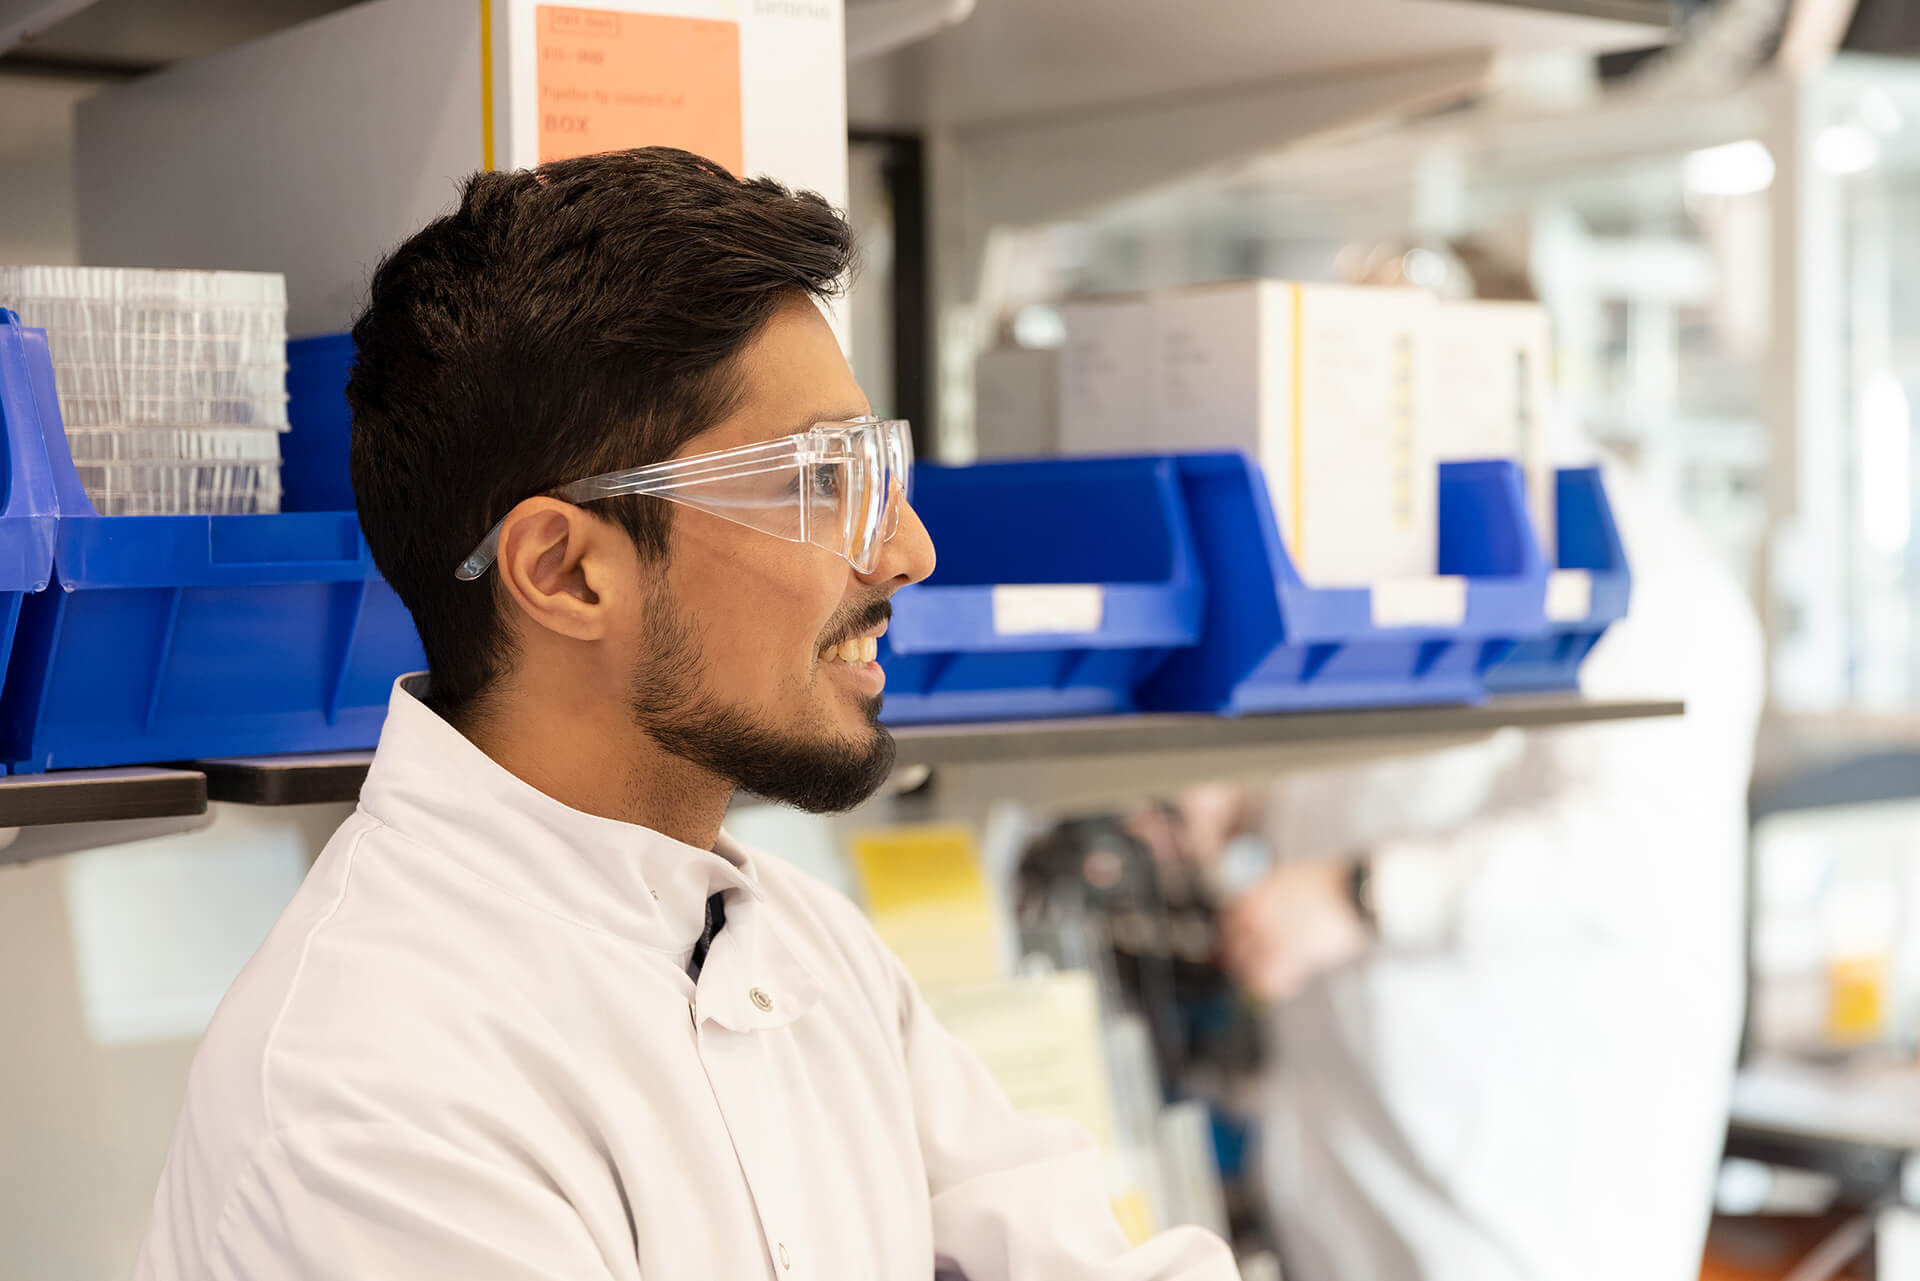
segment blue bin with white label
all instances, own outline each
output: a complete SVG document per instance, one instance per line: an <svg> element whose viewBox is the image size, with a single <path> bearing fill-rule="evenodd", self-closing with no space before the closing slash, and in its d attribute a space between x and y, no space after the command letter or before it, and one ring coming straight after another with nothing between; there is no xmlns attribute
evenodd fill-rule
<svg viewBox="0 0 1920 1281"><path fill-rule="evenodd" d="M1578 690L1580 667L1611 625L1627 615L1631 593L1631 573L1600 469L1594 466L1556 472L1557 568L1550 581L1546 603L1547 634L1522 642L1486 673L1485 684L1490 692L1519 694Z"/></svg>
<svg viewBox="0 0 1920 1281"><path fill-rule="evenodd" d="M290 511L272 515L99 516L78 481L59 415L45 340L30 333L26 371L0 363L0 389L11 401L25 385L34 403L58 514L52 533L51 587L23 600L0 705L0 756L14 772L226 757L368 749L376 744L395 677L425 665L410 615L375 569L353 510ZM9 427L10 456L28 447Z"/></svg>
<svg viewBox="0 0 1920 1281"><path fill-rule="evenodd" d="M900 590L879 657L887 676L883 718L889 725L1099 715L1133 711L1135 691L1176 649L1198 643L1206 595L1175 460L1161 457L1003 461L966 467L916 466L912 503L935 543L939 565L927 582Z"/></svg>
<svg viewBox="0 0 1920 1281"><path fill-rule="evenodd" d="M1438 578L1366 588L1320 588L1303 582L1279 533L1265 477L1253 460L1237 453L1183 456L1177 465L1204 577L1211 586L1201 642L1172 656L1139 691L1139 705L1152 710L1238 714L1344 708L1481 702L1485 697L1484 675L1522 642L1544 636L1547 568L1528 516L1521 468L1504 460L1440 465Z"/></svg>

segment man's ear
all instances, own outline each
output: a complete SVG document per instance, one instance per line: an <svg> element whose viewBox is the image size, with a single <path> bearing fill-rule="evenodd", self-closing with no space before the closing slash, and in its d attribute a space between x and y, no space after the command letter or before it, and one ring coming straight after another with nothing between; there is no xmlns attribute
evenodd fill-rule
<svg viewBox="0 0 1920 1281"><path fill-rule="evenodd" d="M579 507L546 496L524 500L511 511L502 525L496 569L504 590L529 623L573 640L588 641L603 639L609 626L610 591L618 593L621 583L634 580L615 571L616 561L633 559L630 540L617 524L593 517Z"/></svg>

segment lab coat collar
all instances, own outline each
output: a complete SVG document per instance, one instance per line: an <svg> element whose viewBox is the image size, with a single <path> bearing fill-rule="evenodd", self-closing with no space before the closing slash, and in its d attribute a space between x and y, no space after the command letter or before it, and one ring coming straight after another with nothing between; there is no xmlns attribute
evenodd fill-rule
<svg viewBox="0 0 1920 1281"><path fill-rule="evenodd" d="M500 766L424 704L425 677L415 675L396 681L378 748L361 796L361 807L390 828L412 838L503 891L557 917L667 952L684 952L702 932L707 897L716 892L726 894L729 925L721 936L735 935L735 917L750 921L756 913L741 906L764 898L753 859L723 833L711 851L691 846L650 829L575 810L548 796ZM775 939L762 947L784 951Z"/></svg>
<svg viewBox="0 0 1920 1281"><path fill-rule="evenodd" d="M695 1027L711 1021L735 1032L762 1031L787 1026L819 1005L823 987L787 946L780 932L764 919L771 909L763 899L743 898L729 904L726 926L716 935L697 986L694 1004Z"/></svg>

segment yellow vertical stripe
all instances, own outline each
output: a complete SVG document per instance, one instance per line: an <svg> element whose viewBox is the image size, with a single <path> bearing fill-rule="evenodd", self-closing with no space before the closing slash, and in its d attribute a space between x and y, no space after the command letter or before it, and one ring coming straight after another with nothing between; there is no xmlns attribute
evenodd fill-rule
<svg viewBox="0 0 1920 1281"><path fill-rule="evenodd" d="M1290 552L1298 568L1303 562L1304 552L1303 531L1304 459L1303 419L1304 405L1304 300L1302 286L1296 283L1290 286L1292 307L1292 376L1291 399L1292 490L1289 522L1291 529Z"/></svg>
<svg viewBox="0 0 1920 1281"><path fill-rule="evenodd" d="M480 0L480 39L483 157L483 170L491 172L495 167L495 125L494 121L492 7L491 0Z"/></svg>

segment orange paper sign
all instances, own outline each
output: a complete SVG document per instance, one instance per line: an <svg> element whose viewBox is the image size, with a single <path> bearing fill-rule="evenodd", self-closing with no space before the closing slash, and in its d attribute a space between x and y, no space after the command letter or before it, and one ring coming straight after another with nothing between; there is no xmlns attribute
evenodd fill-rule
<svg viewBox="0 0 1920 1281"><path fill-rule="evenodd" d="M539 158L541 162L646 145L674 145L710 158L736 174L742 171L743 157L739 37L737 22L616 12L607 10L541 5L536 12L539 100Z"/></svg>

